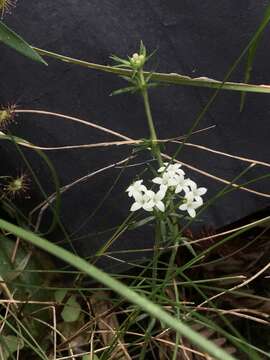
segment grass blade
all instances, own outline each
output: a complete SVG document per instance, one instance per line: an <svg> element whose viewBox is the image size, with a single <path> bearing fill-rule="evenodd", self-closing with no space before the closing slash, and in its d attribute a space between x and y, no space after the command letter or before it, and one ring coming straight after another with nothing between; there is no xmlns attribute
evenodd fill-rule
<svg viewBox="0 0 270 360"><path fill-rule="evenodd" d="M0 22L0 41L4 43L6 45L12 48L18 52L34 61L47 65L47 64L39 54L24 40L21 37L8 27L1 21Z"/></svg>
<svg viewBox="0 0 270 360"><path fill-rule="evenodd" d="M101 270L90 264L85 260L54 244L45 239L42 238L31 232L21 228L4 220L0 219L0 229L7 231L56 256L88 275L97 281L107 286L125 298L132 303L138 306L155 318L158 319L169 327L174 329L178 333L186 337L192 342L211 355L216 359L225 360L237 360L232 356L230 355L210 341L206 339L188 326L165 311L162 308L151 301L140 295L119 281L115 279Z"/></svg>
<svg viewBox="0 0 270 360"><path fill-rule="evenodd" d="M144 73L146 77L152 74L152 80L157 81L161 83L188 86L201 87L224 90L237 91L243 92L264 93L270 93L270 85L259 85L242 83L230 82L225 82L205 77L200 77L194 78L176 73L167 73L149 72L145 71ZM40 54L44 56L50 57L70 64L77 65L91 69L111 73L122 76L132 77L133 71L128 69L118 68L111 66L103 65L89 62L69 57L59 54L45 50L37 48L33 48Z"/></svg>
<svg viewBox="0 0 270 360"><path fill-rule="evenodd" d="M247 64L246 62L244 81L245 83L249 83L251 77L251 73L253 68L253 64L255 57L257 48L262 37L263 33L265 29L269 23L270 19L270 4L266 9L265 13L264 18L255 34L253 44L250 46L247 57ZM246 93L247 92L243 92L241 95L240 106L240 112L243 110L245 101Z"/></svg>

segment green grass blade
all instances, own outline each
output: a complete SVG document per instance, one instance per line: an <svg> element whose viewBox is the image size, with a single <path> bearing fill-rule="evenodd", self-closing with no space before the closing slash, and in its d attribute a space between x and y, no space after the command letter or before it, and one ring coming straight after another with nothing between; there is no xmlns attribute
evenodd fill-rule
<svg viewBox="0 0 270 360"><path fill-rule="evenodd" d="M26 159L23 153L20 149L18 145L26 146L36 152L39 157L44 161L51 175L51 176L55 190L56 197L54 206L50 204L50 208L52 212L53 216L51 224L45 234L42 235L46 236L53 231L58 224L64 230L59 219L59 215L61 204L60 184L59 181L58 176L51 162L44 152L43 152L37 148L32 144L26 140L19 137L14 136L10 134L8 135L0 131L0 140L6 140L12 142L26 165L41 193L45 200L47 199L47 195L44 190L35 173ZM28 225L32 220L29 218ZM65 234L65 231L62 232Z"/></svg>
<svg viewBox="0 0 270 360"><path fill-rule="evenodd" d="M231 82L224 82L209 78L203 77L194 78L187 76L175 73L161 73L155 72L151 73L146 71L144 73L146 77L152 74L152 80L167 84L172 84L186 86L202 87L215 89L235 91L245 92L262 93L270 93L270 85L260 85L250 84ZM33 48L41 55L54 58L64 62L100 71L116 74L116 75L132 77L133 71L128 69L122 69L111 66L104 65L92 63L85 61L76 59L52 52L37 48Z"/></svg>
<svg viewBox="0 0 270 360"><path fill-rule="evenodd" d="M24 40L21 37L8 27L1 21L0 22L0 41L4 43L6 45L12 48L23 55L37 62L47 65L47 64L37 52Z"/></svg>
<svg viewBox="0 0 270 360"><path fill-rule="evenodd" d="M235 360L235 358L224 351L213 343L194 331L188 326L165 311L162 308L151 301L140 295L119 281L89 263L83 259L56 245L28 231L10 223L4 220L0 219L0 228L13 234L48 252L61 259L88 275L97 281L107 286L125 298L132 303L138 306L148 313L179 333L187 338L192 342L211 355L216 359L225 360Z"/></svg>
<svg viewBox="0 0 270 360"><path fill-rule="evenodd" d="M266 9L264 17L258 29L255 34L253 43L250 47L248 52L247 61L245 69L245 73L244 80L245 83L249 83L251 76L251 74L256 53L257 48L262 37L263 33L265 29L269 23L270 19L270 4ZM240 111L242 111L244 107L245 100L246 94L244 91L241 95L240 107Z"/></svg>

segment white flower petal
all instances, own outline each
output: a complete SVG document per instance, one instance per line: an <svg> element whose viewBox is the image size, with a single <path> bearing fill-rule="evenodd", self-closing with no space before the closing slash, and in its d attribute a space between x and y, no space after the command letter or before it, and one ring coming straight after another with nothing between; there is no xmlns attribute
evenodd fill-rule
<svg viewBox="0 0 270 360"><path fill-rule="evenodd" d="M147 190L147 188L143 185L141 186L140 187L135 189L134 191L142 193L145 193Z"/></svg>
<svg viewBox="0 0 270 360"><path fill-rule="evenodd" d="M180 210L185 211L186 211L188 206L187 205L185 202L184 204L180 205L179 208Z"/></svg>
<svg viewBox="0 0 270 360"><path fill-rule="evenodd" d="M177 176L174 170L169 169L164 175L163 177L166 177L167 179L174 178Z"/></svg>
<svg viewBox="0 0 270 360"><path fill-rule="evenodd" d="M197 185L193 180L189 179L187 180L189 180L188 184L193 192L195 190L197 189Z"/></svg>
<svg viewBox="0 0 270 360"><path fill-rule="evenodd" d="M134 203L133 204L130 209L130 211L134 212L135 211L139 210L142 206L142 205L136 202Z"/></svg>
<svg viewBox="0 0 270 360"><path fill-rule="evenodd" d="M125 190L128 192L128 197L136 196L134 195L138 193L145 192L147 190L145 186L142 184L143 180L138 180L136 181Z"/></svg>
<svg viewBox="0 0 270 360"><path fill-rule="evenodd" d="M186 195L189 191L190 191L188 187L189 186L184 185L186 186L183 186L183 189Z"/></svg>
<svg viewBox="0 0 270 360"><path fill-rule="evenodd" d="M166 194L166 192L162 190L159 190L155 195L155 199L158 201L162 200L165 196Z"/></svg>
<svg viewBox="0 0 270 360"><path fill-rule="evenodd" d="M196 215L196 213L194 209L190 208L187 209L189 216L190 214L190 217L194 218Z"/></svg>
<svg viewBox="0 0 270 360"><path fill-rule="evenodd" d="M178 169L174 172L178 175L185 175L185 173L182 169Z"/></svg>
<svg viewBox="0 0 270 360"><path fill-rule="evenodd" d="M176 186L177 184L177 180L172 178L170 179L168 179L168 186Z"/></svg>
<svg viewBox="0 0 270 360"><path fill-rule="evenodd" d="M153 183L160 184L160 186L163 182L163 179L161 177L157 177L153 179L152 180Z"/></svg>
<svg viewBox="0 0 270 360"><path fill-rule="evenodd" d="M142 192L134 190L132 193L132 197L137 201L137 199L141 201L141 200L143 196Z"/></svg>
<svg viewBox="0 0 270 360"><path fill-rule="evenodd" d="M192 206L195 210L196 209L201 206L203 205L203 201L202 198L199 198L198 200L192 203L194 205Z"/></svg>
<svg viewBox="0 0 270 360"><path fill-rule="evenodd" d="M148 211L152 211L154 207L154 205L153 201L150 201L146 203L142 206L144 210Z"/></svg>
<svg viewBox="0 0 270 360"><path fill-rule="evenodd" d="M202 187L197 189L197 194L200 196L204 195L207 191L207 188Z"/></svg>
<svg viewBox="0 0 270 360"><path fill-rule="evenodd" d="M186 193L185 198L187 202L187 203L191 203L194 199L194 195L192 191L189 191L191 192Z"/></svg>
<svg viewBox="0 0 270 360"><path fill-rule="evenodd" d="M160 190L159 191L166 193L166 192L168 188L168 186L163 184L160 185Z"/></svg>
<svg viewBox="0 0 270 360"><path fill-rule="evenodd" d="M148 198L149 200L152 199L154 199L152 198L156 195L155 194L152 190L147 190L145 193L144 198L147 202Z"/></svg>
<svg viewBox="0 0 270 360"><path fill-rule="evenodd" d="M161 166L158 170L159 173L162 172L167 168L168 164L166 161L164 164L163 162L163 166Z"/></svg>
<svg viewBox="0 0 270 360"><path fill-rule="evenodd" d="M140 192L135 191L134 193L133 191L133 196L136 202L141 202L139 203L143 202L143 194Z"/></svg>
<svg viewBox="0 0 270 360"><path fill-rule="evenodd" d="M165 206L163 202L161 201L159 201L154 205L162 212L166 211L165 210Z"/></svg>
<svg viewBox="0 0 270 360"><path fill-rule="evenodd" d="M178 184L175 189L175 192L176 194L181 192L183 190L183 186L179 184Z"/></svg>

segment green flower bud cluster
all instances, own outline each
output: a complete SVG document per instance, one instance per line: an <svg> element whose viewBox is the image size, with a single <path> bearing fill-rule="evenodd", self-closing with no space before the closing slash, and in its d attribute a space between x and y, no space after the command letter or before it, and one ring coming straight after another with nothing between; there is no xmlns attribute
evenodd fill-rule
<svg viewBox="0 0 270 360"><path fill-rule="evenodd" d="M133 68L138 69L142 67L143 67L144 63L145 63L146 59L145 55L136 53L134 53L130 59L130 63Z"/></svg>

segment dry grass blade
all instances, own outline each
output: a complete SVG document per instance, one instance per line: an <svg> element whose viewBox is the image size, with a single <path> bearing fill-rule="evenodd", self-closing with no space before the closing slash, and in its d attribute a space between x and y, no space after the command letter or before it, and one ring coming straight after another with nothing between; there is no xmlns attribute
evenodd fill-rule
<svg viewBox="0 0 270 360"><path fill-rule="evenodd" d="M118 137L126 141L136 142L137 141L127 136L115 131L96 124L88 121L58 113L54 113L46 111L40 110L13 110L17 113L35 113L49 116L53 116L80 123L90 127L92 127L107 133ZM186 167L192 170L219 182L221 182L227 185L231 183L229 180L216 176L210 173L193 166L186 163L175 160L175 161L180 163ZM203 150L207 150L216 153L220 155L232 157L238 160L245 161L255 165L259 164L265 166L269 167L270 164L255 160L244 158L246 157L240 157L204 147L202 147ZM236 184L232 183L231 186L238 189L252 193L259 196L264 197L270 198L270 194L261 192ZM172 157L166 154L161 153L162 157L171 161Z"/></svg>
<svg viewBox="0 0 270 360"><path fill-rule="evenodd" d="M206 300L197 306L196 309L201 307L206 304L216 299L229 292L231 292L243 287L247 285L253 281L270 268L270 263L269 263L265 266L259 271L254 275L248 279L237 285L229 289L219 293Z"/></svg>
<svg viewBox="0 0 270 360"><path fill-rule="evenodd" d="M114 168L125 163L134 158L134 156L131 156L115 163L109 165L103 168L97 170L77 179L71 183L66 185L61 188L60 189L60 194L64 193L74 186L78 184L88 180L88 179L108 170L112 168ZM36 211L40 209L40 210L36 224L35 229L36 231L39 228L42 218L43 215L46 210L55 199L56 197L56 193L53 193L48 197L46 201L43 202L37 206L32 210L30 214L30 219Z"/></svg>
<svg viewBox="0 0 270 360"><path fill-rule="evenodd" d="M188 146L196 148L213 153L226 157L228 157L245 162L251 163L252 164L261 165L266 167L270 167L270 163L259 161L260 160L251 159L244 157L234 155L224 152L220 151L201 145L192 143L182 142L178 140L174 140L170 142L176 143L183 144L186 146Z"/></svg>
<svg viewBox="0 0 270 360"><path fill-rule="evenodd" d="M102 341L104 346L113 346L117 343L119 347L118 347L111 351L110 359L124 360L132 360L122 340L118 335L119 327L119 323L115 313L110 311L113 309L113 305L109 299L110 295L109 292L100 291L95 294L91 296L90 300L93 313L97 318L97 328L101 331L101 335ZM102 332L106 330L110 330L106 332ZM107 314L105 316L102 314Z"/></svg>

